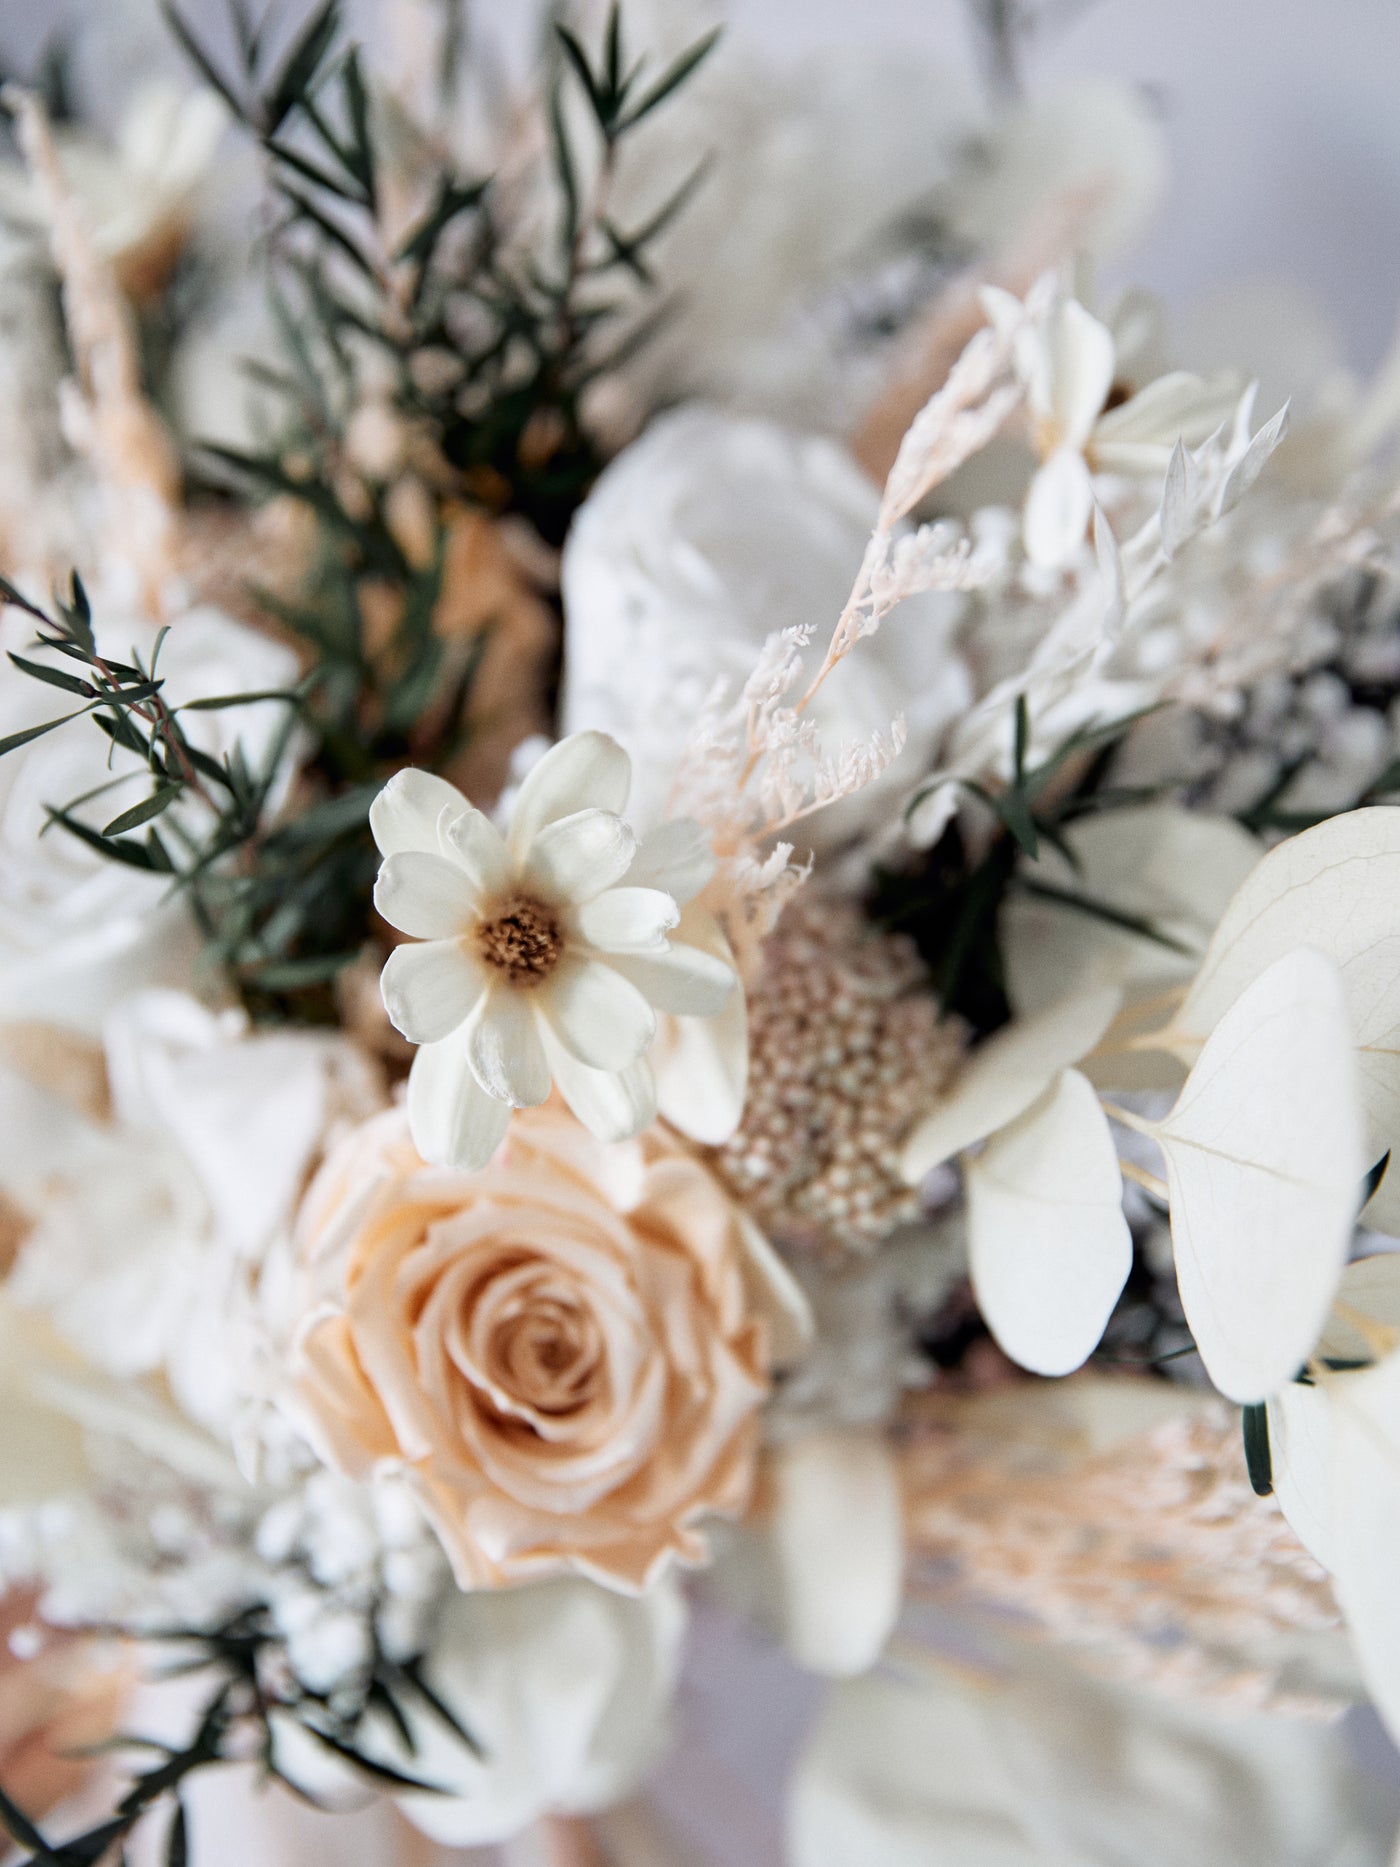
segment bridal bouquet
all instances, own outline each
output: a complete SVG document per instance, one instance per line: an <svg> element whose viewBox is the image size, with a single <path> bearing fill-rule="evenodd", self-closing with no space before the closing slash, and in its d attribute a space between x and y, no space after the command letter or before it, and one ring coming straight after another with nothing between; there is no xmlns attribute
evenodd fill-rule
<svg viewBox="0 0 1400 1867"><path fill-rule="evenodd" d="M1315 1862L1385 1859L1395 1812L1345 1747L1340 1713L1364 1699L1400 1728L1400 776L1400 365L1370 384L1301 364L1181 351L1152 300L1095 290L1161 193L1162 133L1138 94L1110 80L992 101L944 66L864 56L775 70L686 0L571 5L550 15L529 77L510 72L449 0L388 0L358 45L336 0L280 15L105 0L80 34L8 84L0 198L0 1391L0 1823L29 1867L203 1859L200 1795L215 1776L464 1847L538 1831L561 1861L683 1858L653 1796L695 1614L829 1682L792 1778L786 1847L798 1867L890 1860Z"/></svg>

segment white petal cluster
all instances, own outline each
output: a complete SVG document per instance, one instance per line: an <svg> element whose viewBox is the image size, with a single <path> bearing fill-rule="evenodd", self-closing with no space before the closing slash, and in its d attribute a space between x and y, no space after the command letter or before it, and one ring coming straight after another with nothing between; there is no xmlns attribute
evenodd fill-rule
<svg viewBox="0 0 1400 1867"><path fill-rule="evenodd" d="M712 873L712 856L699 826L682 819L661 825L639 843L621 816L630 784L630 760L605 734L587 731L563 740L542 757L519 788L506 837L446 781L409 769L390 781L372 806L371 822L383 859L374 899L383 918L418 944L398 946L384 968L381 988L390 1020L419 1050L409 1079L409 1111L415 1143L428 1161L472 1170L485 1164L505 1136L512 1108L538 1106L557 1088L581 1121L602 1140L622 1140L641 1132L658 1112L657 1085L646 1056L662 1015L713 1020L740 992L716 923L692 902ZM730 1079L742 1082L742 1030L720 1023L718 1041L730 1047Z"/></svg>

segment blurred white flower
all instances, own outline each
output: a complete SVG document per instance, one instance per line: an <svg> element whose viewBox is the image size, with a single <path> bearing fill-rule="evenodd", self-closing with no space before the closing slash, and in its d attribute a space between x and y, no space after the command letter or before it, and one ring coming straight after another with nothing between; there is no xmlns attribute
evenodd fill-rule
<svg viewBox="0 0 1400 1867"><path fill-rule="evenodd" d="M621 816L631 781L630 761L616 741L591 731L564 739L534 765L515 796L508 839L447 782L411 768L388 782L371 809L371 826L384 859L374 895L381 916L418 943L396 947L382 971L382 993L392 1023L420 1048L409 1079L409 1109L415 1143L427 1161L472 1170L485 1164L505 1136L512 1108L538 1106L556 1085L580 1120L602 1140L623 1140L645 1129L657 1111L656 1085L645 1055L657 1033L658 1012L712 1020L740 988L732 967L714 945L718 930L698 907L682 914L710 877L714 862L700 826L682 818L662 825L639 843ZM723 1023L720 1038L743 1036Z"/></svg>
<svg viewBox="0 0 1400 1867"><path fill-rule="evenodd" d="M563 718L566 728L598 727L613 734L633 757L639 795L658 816L693 726L721 677L739 694L766 640L782 630L806 625L823 641L842 613L880 513L879 493L844 451L824 439L696 405L660 418L608 468L581 509L565 548L563 577L566 624ZM925 768L946 725L968 703L969 678L949 639L961 609L958 596L937 593L913 596L822 685L810 713L823 743L837 749L868 742L903 714L908 738L890 776L818 816L811 827L825 846L892 812L893 787Z"/></svg>
<svg viewBox="0 0 1400 1867"><path fill-rule="evenodd" d="M1032 563L1049 569L1065 564L1084 547L1095 502L1095 476L1102 475L1161 481L1177 444L1197 448L1234 415L1244 386L1233 372L1205 379L1177 370L1131 393L1117 381L1114 333L1074 298L1059 294L1038 306L1034 318L1013 295L990 286L983 291L984 306L996 327L1014 333L1014 352L1032 420L1032 440L1041 462L1025 499L1023 528L1026 551Z"/></svg>
<svg viewBox="0 0 1400 1867"><path fill-rule="evenodd" d="M98 1368L125 1377L163 1369L186 1412L227 1437L242 1393L242 1358L256 1351L253 1277L274 1240L288 1229L291 1211L333 1120L371 1107L375 1091L363 1065L344 1040L299 1033L248 1035L240 1014L215 1015L178 992L136 994L108 1019L104 1038L111 1119L97 1120L14 1066L0 1067L0 1191L27 1222L8 1290L16 1302L41 1313Z"/></svg>
<svg viewBox="0 0 1400 1867"><path fill-rule="evenodd" d="M456 1595L445 1607L425 1669L434 1690L481 1746L475 1755L432 1712L410 1706L408 1716L416 1747L412 1757L384 1730L385 1760L448 1793L401 1795L398 1804L414 1824L441 1844L467 1848L507 1839L546 1813L591 1813L621 1799L655 1762L668 1734L667 1710L677 1677L685 1620L684 1600L673 1578L665 1578L639 1597L625 1598L587 1581L567 1579L501 1591Z"/></svg>
<svg viewBox="0 0 1400 1867"><path fill-rule="evenodd" d="M1056 1654L1022 1650L969 1667L963 1642L956 1658L901 1650L890 1669L834 1688L797 1769L789 1812L789 1858L795 1867L923 1867L932 1862L978 1863L978 1867L1112 1867L1131 1861L1159 1867L1310 1867L1320 1859L1351 1867L1383 1867L1395 1828L1395 1796L1350 1745L1348 1726L1239 1712L1092 1680Z"/></svg>

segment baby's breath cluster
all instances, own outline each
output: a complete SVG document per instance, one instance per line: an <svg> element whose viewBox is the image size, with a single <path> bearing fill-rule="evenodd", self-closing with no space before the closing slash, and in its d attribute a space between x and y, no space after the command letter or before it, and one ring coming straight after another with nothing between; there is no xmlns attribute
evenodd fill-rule
<svg viewBox="0 0 1400 1867"><path fill-rule="evenodd" d="M877 933L850 908L810 900L791 907L764 948L763 968L749 992L750 1050L749 1092L743 1123L717 1156L719 1171L773 1237L821 1253L870 1251L896 1228L919 1217L919 1195L898 1177L900 1145L914 1110L928 1107L947 1083L965 1048L961 1023L942 1019L936 1002L920 985L921 966L910 940Z"/></svg>

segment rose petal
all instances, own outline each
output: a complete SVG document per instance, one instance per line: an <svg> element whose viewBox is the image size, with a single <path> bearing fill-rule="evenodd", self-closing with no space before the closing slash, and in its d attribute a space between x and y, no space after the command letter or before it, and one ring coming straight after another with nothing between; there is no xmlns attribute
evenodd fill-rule
<svg viewBox="0 0 1400 1867"><path fill-rule="evenodd" d="M592 946L607 951L665 950L665 937L679 922L680 912L674 898L658 889L629 885L610 889L582 905L577 912L576 923L580 936Z"/></svg>
<svg viewBox="0 0 1400 1867"><path fill-rule="evenodd" d="M635 837L621 818L602 810L588 809L546 825L531 846L521 872L522 882L554 901L582 904L611 889L627 873L635 847Z"/></svg>
<svg viewBox="0 0 1400 1867"><path fill-rule="evenodd" d="M474 1172L487 1163L505 1136L510 1120L510 1106L481 1090L469 1065L465 1035L455 1033L447 1039L421 1047L414 1059L408 1084L408 1111L414 1146L428 1163Z"/></svg>
<svg viewBox="0 0 1400 1867"><path fill-rule="evenodd" d="M550 1091L550 1074L528 993L499 984L486 995L467 1030L467 1053L473 1073L484 1091L513 1107L536 1106L546 1101Z"/></svg>
<svg viewBox="0 0 1400 1867"><path fill-rule="evenodd" d="M476 809L469 808L450 816L444 811L439 827L444 848L460 862L481 897L488 897L506 888L512 879L514 867L504 839L486 816Z"/></svg>
<svg viewBox="0 0 1400 1867"><path fill-rule="evenodd" d="M624 808L630 786L631 762L623 748L608 735L594 730L572 734L543 754L522 783L515 803L509 838L510 851L517 861L523 860L545 825L590 808L616 815Z"/></svg>
<svg viewBox="0 0 1400 1867"><path fill-rule="evenodd" d="M386 857L374 888L374 907L391 926L413 937L435 940L460 937L472 923L478 902L477 892L462 868L440 855L406 850Z"/></svg>
<svg viewBox="0 0 1400 1867"><path fill-rule="evenodd" d="M431 773L409 767L392 776L371 803L369 818L372 834L381 854L387 857L408 851L439 853L438 825L444 811L463 812L471 809L467 799L446 780Z"/></svg>
<svg viewBox="0 0 1400 1867"><path fill-rule="evenodd" d="M642 838L627 878L629 884L660 889L672 896L678 905L684 905L702 890L712 877L716 865L708 833L692 818L677 818L661 824Z"/></svg>
<svg viewBox="0 0 1400 1867"><path fill-rule="evenodd" d="M656 1015L641 992L610 966L594 960L565 958L534 995L539 1012L561 1044L581 1062L593 1068L608 1071L624 1069L642 1055L656 1032Z"/></svg>
<svg viewBox="0 0 1400 1867"><path fill-rule="evenodd" d="M487 986L486 976L457 939L399 947L388 957L381 976L381 995L392 1025L413 1043L423 1045L442 1040L467 1020Z"/></svg>

